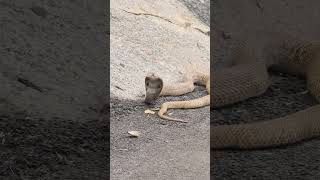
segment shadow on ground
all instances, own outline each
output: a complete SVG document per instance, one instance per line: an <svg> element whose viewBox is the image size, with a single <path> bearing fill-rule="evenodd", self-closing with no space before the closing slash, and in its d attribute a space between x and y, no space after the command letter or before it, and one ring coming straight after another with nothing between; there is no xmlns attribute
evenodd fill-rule
<svg viewBox="0 0 320 180"><path fill-rule="evenodd" d="M48 121L40 119L32 119L22 115L15 117L0 116L0 141L1 145L0 156L0 179L91 179L105 179L108 175L109 171L107 165L108 160L107 141L107 124L105 120L98 121L96 120L84 122L77 122L60 119L56 119Z"/></svg>

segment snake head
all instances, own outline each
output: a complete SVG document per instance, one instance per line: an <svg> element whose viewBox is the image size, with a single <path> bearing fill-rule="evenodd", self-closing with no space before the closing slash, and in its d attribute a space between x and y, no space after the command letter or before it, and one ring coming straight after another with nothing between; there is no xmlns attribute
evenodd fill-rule
<svg viewBox="0 0 320 180"><path fill-rule="evenodd" d="M145 76L145 84L146 92L145 101L146 103L150 103L155 100L155 99L159 97L160 94L163 87L163 83L162 79L158 77L153 74L152 74Z"/></svg>

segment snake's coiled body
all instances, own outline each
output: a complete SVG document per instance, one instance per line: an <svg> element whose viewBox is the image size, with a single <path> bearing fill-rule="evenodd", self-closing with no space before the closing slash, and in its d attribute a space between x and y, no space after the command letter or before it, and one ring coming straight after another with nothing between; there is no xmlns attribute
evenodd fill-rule
<svg viewBox="0 0 320 180"><path fill-rule="evenodd" d="M306 77L308 90L315 98L319 100L320 94L320 70L319 47L318 43L306 43L294 40L295 41L283 41L276 44L272 44L276 49L277 53L267 59L262 59L258 56L253 55L245 55L250 45L246 44L237 49L242 53L236 52L235 64L232 67L222 70L213 74L212 85L213 83L212 100L211 104L214 108L234 103L248 98L257 96L263 93L269 87L269 80L267 74L267 69L273 67L278 70L283 72L302 75ZM211 127L211 148L218 149L232 148L237 149L247 149L271 147L294 143L320 135L320 105L312 107L284 117L253 123L237 125L229 125L215 126ZM242 57L238 54L246 56Z"/></svg>
<svg viewBox="0 0 320 180"><path fill-rule="evenodd" d="M194 88L193 84L197 82L206 87L209 95L194 100L186 101L176 101L163 103L158 113L159 116L164 119L185 122L187 122L164 115L169 108L196 108L209 105L211 96L211 107L216 108L231 104L261 95L267 90L270 84L268 73L268 68L273 68L279 71L287 73L302 75L306 77L308 91L320 102L320 46L318 42L306 42L291 38L286 37L284 38L276 38L264 47L263 51L267 55L257 54L250 42L246 41L233 50L233 62L232 66L214 71L211 78L212 90L210 93L210 76L196 73L185 82L173 85L164 85L161 79L155 76L146 77L146 102L153 100L157 97L163 95L179 95L191 92ZM320 135L320 104L312 107L284 117L247 124L214 126L210 128L211 148L218 149L232 148L239 149L249 149L270 147L294 143Z"/></svg>
<svg viewBox="0 0 320 180"><path fill-rule="evenodd" d="M210 94L210 77L208 74L198 73L188 74L186 82L184 82L170 85L170 84L163 85L162 79L156 76L152 75L146 77L146 102L150 102L159 96L175 96L185 94L194 90L194 85L195 83L202 86L205 86L209 94ZM184 122L186 123L187 121L175 118L165 115L168 109L186 109L203 107L209 105L210 105L210 96L211 95L206 95L206 96L191 100L183 101L176 101L166 102L162 104L158 113L159 116L164 119L174 121Z"/></svg>

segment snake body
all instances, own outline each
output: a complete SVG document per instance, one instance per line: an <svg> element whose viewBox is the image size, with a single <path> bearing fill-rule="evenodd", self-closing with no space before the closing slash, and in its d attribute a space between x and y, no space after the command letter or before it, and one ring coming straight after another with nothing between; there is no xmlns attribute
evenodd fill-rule
<svg viewBox="0 0 320 180"><path fill-rule="evenodd" d="M194 73L188 76L186 81L180 83L172 84L168 84L164 85L162 79L156 76L152 75L147 76L145 79L146 93L146 97L145 102L149 102L153 100L159 96L175 96L185 94L193 91L195 87L194 85L195 83L202 86L205 86L209 94L210 94L210 75L201 73ZM181 101L176 101L166 102L162 104L158 113L159 117L163 119L182 122L186 123L187 121L176 118L171 117L166 115L167 109L183 109L198 108L210 105L210 95L207 95L202 97L191 100Z"/></svg>
<svg viewBox="0 0 320 180"><path fill-rule="evenodd" d="M270 84L267 71L270 67L279 71L292 74L296 74L305 76L309 92L319 101L320 99L320 67L319 44L316 42L311 43L293 39L291 40L278 40L278 43L271 43L267 45L273 46L264 49L272 49L276 52L272 56L264 56L269 58L264 59L248 50L250 45L246 44L241 46L235 54L234 65L229 68L214 73L214 76L212 81L214 89L212 93L213 102L212 104L213 108L220 107L260 95L265 92ZM252 123L237 125L224 125L211 127L211 148L218 149L232 148L235 149L251 149L271 147L290 144L315 137L320 135L320 104L316 106L279 118Z"/></svg>
<svg viewBox="0 0 320 180"><path fill-rule="evenodd" d="M282 72L301 75L305 76L310 94L320 101L320 47L318 42L307 42L294 39L277 39L276 41L266 45L264 49L268 55L266 56L257 55L254 50L250 49L250 41L246 41L235 49L233 53L233 65L214 72L212 78L213 90L210 94L210 75L203 76L199 84L206 85L208 91L212 98L211 107L216 108L221 107L261 95L267 90L270 84L268 73L270 67ZM320 135L320 104L280 118L245 124L214 126L210 128L211 148L216 149L234 148L235 149L252 149L279 146L294 143L315 137ZM172 120L179 120L164 115L168 108L195 108L205 106L210 104L210 98L209 95L198 99L187 101L181 101L167 102L162 105L158 115L162 118ZM200 79L192 78L184 83L176 85L164 85L157 95L179 95L193 90L193 83Z"/></svg>

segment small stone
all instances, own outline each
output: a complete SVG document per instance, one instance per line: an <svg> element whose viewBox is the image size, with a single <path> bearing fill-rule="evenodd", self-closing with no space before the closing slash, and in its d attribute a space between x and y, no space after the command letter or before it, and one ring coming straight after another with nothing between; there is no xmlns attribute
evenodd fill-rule
<svg viewBox="0 0 320 180"><path fill-rule="evenodd" d="M133 137L139 137L141 133L138 131L128 131L128 134L132 135L130 136Z"/></svg>

